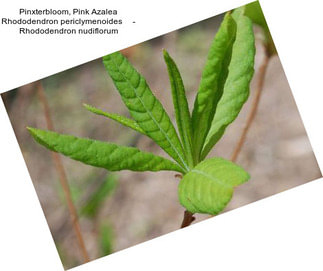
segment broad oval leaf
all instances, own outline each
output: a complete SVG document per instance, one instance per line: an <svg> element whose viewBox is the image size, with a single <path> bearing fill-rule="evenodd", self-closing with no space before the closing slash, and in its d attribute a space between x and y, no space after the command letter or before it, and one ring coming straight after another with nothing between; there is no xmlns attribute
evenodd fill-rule
<svg viewBox="0 0 323 271"><path fill-rule="evenodd" d="M110 113L106 112L87 104L84 104L84 107L91 112L95 114L104 116L116 121L123 125L128 127L142 134L146 135L145 131L141 129L141 128L136 121L114 113Z"/></svg>
<svg viewBox="0 0 323 271"><path fill-rule="evenodd" d="M133 118L151 139L153 140L182 166L188 171L188 166L184 154L182 146L175 129L168 115L161 104L151 91L143 76L139 74L124 56L121 53L117 52L103 57L103 61L106 68L121 96L124 102Z"/></svg>
<svg viewBox="0 0 323 271"><path fill-rule="evenodd" d="M203 160L212 148L222 136L227 126L234 121L249 96L249 85L254 72L254 62L255 50L254 35L251 20L243 14L244 10L242 7L234 11L232 15L236 22L237 26L236 40L233 45L231 61L229 67L229 72L224 87L223 94L217 106L210 130L207 136L201 157Z"/></svg>
<svg viewBox="0 0 323 271"><path fill-rule="evenodd" d="M227 13L211 45L201 79L198 92L195 101L192 115L193 133L193 141L194 157L196 163L200 161L200 156L204 143L206 137L210 128L217 104L223 93L223 86L228 73L228 66L231 58L232 48L236 33L236 24L229 13Z"/></svg>
<svg viewBox="0 0 323 271"><path fill-rule="evenodd" d="M74 136L61 134L55 132L31 128L27 128L36 141L47 148L53 151L58 152L73 159L93 166L107 169L111 171L127 170L138 171L149 171L172 170L184 173L184 171L180 166L171 161L148 152L144 152L134 147L130 147L120 146L116 144L83 138L79 138Z"/></svg>
<svg viewBox="0 0 323 271"><path fill-rule="evenodd" d="M197 165L194 169L187 173L180 182L178 192L180 203L189 211L193 213L205 213L215 215L222 211L231 199L233 192L233 188L249 180L249 174L239 166L227 160L217 157L205 160Z"/></svg>
<svg viewBox="0 0 323 271"><path fill-rule="evenodd" d="M177 125L188 163L191 168L193 166L192 143L192 127L191 118L190 114L184 86L180 73L174 61L170 56L166 50L164 50L164 59L167 66L171 87L176 120Z"/></svg>

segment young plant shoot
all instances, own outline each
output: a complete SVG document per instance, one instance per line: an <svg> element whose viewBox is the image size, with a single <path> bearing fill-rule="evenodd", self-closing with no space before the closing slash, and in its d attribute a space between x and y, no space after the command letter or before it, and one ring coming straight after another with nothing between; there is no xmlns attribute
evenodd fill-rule
<svg viewBox="0 0 323 271"><path fill-rule="evenodd" d="M117 114L104 112L89 105L85 105L86 109L96 114L101 115L116 121L150 138L171 157L171 160L132 147L122 146L112 143L65 135L50 131L28 128L31 134L37 142L49 149L86 164L107 169L111 171L130 170L135 171L157 171L166 170L179 172L183 175L178 187L179 202L191 213L202 213L215 215L222 211L231 199L235 187L249 180L249 175L244 169L232 162L219 157L206 158L213 147L220 140L229 124L235 120L247 98L249 94L249 86L254 70L254 60L255 52L254 37L251 20L244 14L245 8L241 7L226 15L211 45L196 97L192 114L189 110L183 82L179 70L167 51L163 52L169 76L178 132L159 100L153 94L145 79L128 61L121 53L117 52L103 57L103 63L122 99L129 111L132 119Z"/></svg>

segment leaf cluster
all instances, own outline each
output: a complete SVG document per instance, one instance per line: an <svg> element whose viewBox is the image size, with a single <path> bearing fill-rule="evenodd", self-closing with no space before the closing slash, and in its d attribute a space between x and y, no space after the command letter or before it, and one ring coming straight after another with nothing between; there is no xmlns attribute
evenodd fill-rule
<svg viewBox="0 0 323 271"><path fill-rule="evenodd" d="M105 112L90 105L85 105L86 109L96 114L104 116L132 129L150 138L172 158L172 161L152 153L142 151L137 148L123 146L112 143L77 137L32 128L28 128L35 140L50 150L61 153L83 163L113 171L126 170L141 171L151 171L170 170L179 172L183 174L178 191L180 203L190 212L216 214L224 208L231 198L234 187L248 180L249 176L242 168L229 161L217 157L206 159L207 155L223 135L228 125L234 121L249 96L249 86L254 70L254 57L255 53L254 38L251 21L245 14L245 7L236 9L233 13L227 13L211 45L196 96L192 113L190 112L181 75L175 62L165 49L163 53L168 72L176 119L177 131L161 103L154 95L145 79L120 52L116 52L103 57L103 63L131 116L131 119L117 114Z"/></svg>

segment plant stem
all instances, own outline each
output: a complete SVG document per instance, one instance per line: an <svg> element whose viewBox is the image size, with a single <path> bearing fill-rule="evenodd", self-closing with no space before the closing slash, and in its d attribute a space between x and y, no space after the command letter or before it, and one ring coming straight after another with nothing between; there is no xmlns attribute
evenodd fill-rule
<svg viewBox="0 0 323 271"><path fill-rule="evenodd" d="M254 99L245 125L239 140L233 152L231 157L231 161L235 162L243 146L248 132L256 114L258 107L260 99L264 84L265 78L266 73L270 57L266 49L264 56L264 58L261 65L259 69L257 86L256 91L255 97Z"/></svg>
<svg viewBox="0 0 323 271"><path fill-rule="evenodd" d="M70 189L68 183L67 177L60 157L57 152L52 152L52 157L57 171L59 176L60 183L63 189L66 200L68 207L69 212L74 231L78 241L78 244L82 254L84 262L89 262L89 258L82 235L77 213L75 206L73 202ZM54 131L54 127L50 112L49 105L47 100L45 94L41 81L38 81L36 84L37 92L40 100L43 106L47 127L49 130Z"/></svg>
<svg viewBox="0 0 323 271"><path fill-rule="evenodd" d="M190 212L186 210L185 209L183 220L181 225L181 229L182 228L189 226L195 219L196 218L192 215L194 214Z"/></svg>

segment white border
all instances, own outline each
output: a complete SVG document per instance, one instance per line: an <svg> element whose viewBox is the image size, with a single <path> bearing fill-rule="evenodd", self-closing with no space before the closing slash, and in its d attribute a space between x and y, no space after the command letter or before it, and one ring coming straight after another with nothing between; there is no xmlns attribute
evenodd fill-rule
<svg viewBox="0 0 323 271"><path fill-rule="evenodd" d="M6 37L1 45L0 56L1 61L0 72L1 76L0 87L1 92L29 83L61 71L103 56L114 51L131 46L174 30L224 12L248 2L248 0L214 1L205 0L185 5L180 1L156 1L138 0L134 1L122 0L111 2L95 0L88 1L64 0L56 0L48 4L41 0L23 1L16 0L2 5L0 12L0 17L17 17L17 10L22 7L40 9L45 8L62 9L79 7L80 8L106 8L118 10L118 17L122 18L124 23L120 27L119 35L106 36L26 36L18 34L15 27L1 26L0 31L0 37Z"/></svg>
<svg viewBox="0 0 323 271"><path fill-rule="evenodd" d="M115 271L132 270L152 270L161 271L168 270L211 271L218 270L225 271L229 270L276 271L295 270L305 271L322 270L322 253L323 236L322 232L323 222L322 216L315 216L315 211L321 211L323 203L322 193L323 189L323 182L321 180L303 185L285 192L232 211L211 219L206 220L185 229L171 233L131 248L94 261L70 270L77 271L93 270L100 271L111 270ZM306 198L306 202L299 200Z"/></svg>
<svg viewBox="0 0 323 271"><path fill-rule="evenodd" d="M134 247L76 268L73 270L126 270L130 269L151 270L322 270L321 254L323 241L322 220L323 192L321 179L200 223L181 231L177 231ZM75 48L70 45L75 41L61 39L61 41L19 40L11 33L6 33L1 27L1 36L4 41L1 46L1 90L7 90L92 59L117 49L131 45L227 10L248 1L200 1L194 5L165 0L161 3L153 1L117 1L113 4L125 13L130 15L135 11L139 23L136 33L129 32L119 40L112 40L105 44L92 40L78 40L79 46ZM2 103L0 101L0 119L1 127L0 142L1 188L0 203L1 213L0 240L1 270L62 270L62 266L42 212L17 143ZM323 114L321 84L323 56L322 50L320 1L262 0L261 3L303 120L320 166L323 162L323 130L321 126L321 118ZM17 1L1 3L0 12L1 16L22 3ZM28 6L46 6L42 1L28 1ZM80 2L70 1L69 5L81 6ZM56 1L51 5L60 5L63 1ZM91 7L99 2L91 1ZM38 53L30 57L34 51Z"/></svg>
<svg viewBox="0 0 323 271"><path fill-rule="evenodd" d="M2 100L0 102L0 122L1 126L0 147L0 161L1 169L0 178L1 182L0 197L0 211L1 215L0 232L0 256L1 254L0 267L1 270L64 270L59 257L45 218L25 164L22 154L18 145L8 117L6 113Z"/></svg>

